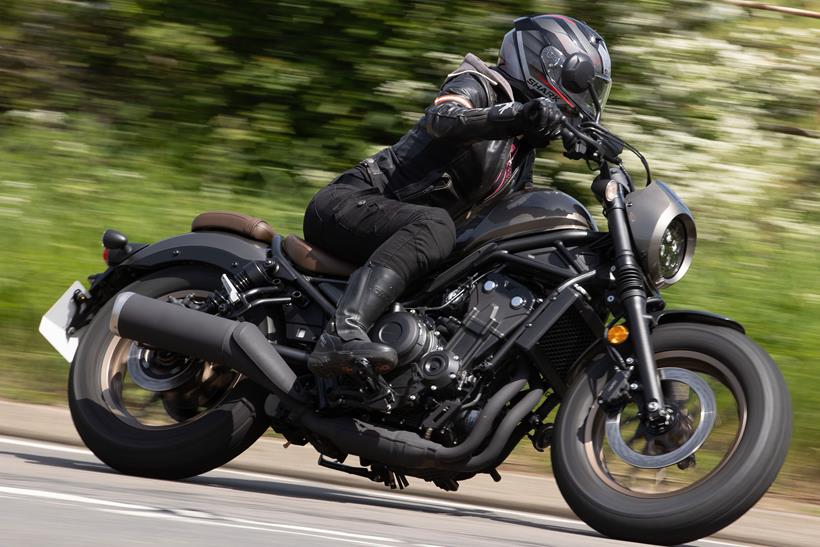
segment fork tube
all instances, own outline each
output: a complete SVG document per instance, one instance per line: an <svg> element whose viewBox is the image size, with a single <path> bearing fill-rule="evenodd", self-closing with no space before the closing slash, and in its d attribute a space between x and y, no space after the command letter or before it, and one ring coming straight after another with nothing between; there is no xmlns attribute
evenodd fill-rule
<svg viewBox="0 0 820 547"><path fill-rule="evenodd" d="M650 341L649 324L650 317L646 313L646 305L647 297L642 270L632 248L623 191L619 184L617 195L610 201L605 201L606 214L615 252L615 276L618 295L624 310L631 334L638 367L642 381L645 400L645 415L651 423L664 422L665 405L656 366L653 348Z"/></svg>

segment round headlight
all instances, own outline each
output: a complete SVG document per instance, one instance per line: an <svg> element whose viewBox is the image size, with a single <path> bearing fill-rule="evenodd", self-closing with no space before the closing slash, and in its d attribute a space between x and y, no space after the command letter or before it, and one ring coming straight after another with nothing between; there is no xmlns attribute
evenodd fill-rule
<svg viewBox="0 0 820 547"><path fill-rule="evenodd" d="M688 208L668 186L659 181L654 181L651 185L631 193L626 196L631 235L646 275L650 282L660 289L673 284L683 278L691 264L696 245L696 228L694 220Z"/></svg>
<svg viewBox="0 0 820 547"><path fill-rule="evenodd" d="M686 256L687 238L686 229L683 223L679 218L674 218L661 237L659 253L659 259L660 273L666 280L674 278L680 269Z"/></svg>

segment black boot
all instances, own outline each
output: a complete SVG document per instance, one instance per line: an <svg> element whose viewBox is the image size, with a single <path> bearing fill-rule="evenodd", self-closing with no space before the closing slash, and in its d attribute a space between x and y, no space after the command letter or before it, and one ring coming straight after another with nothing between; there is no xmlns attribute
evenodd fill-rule
<svg viewBox="0 0 820 547"><path fill-rule="evenodd" d="M358 366L370 366L375 372L382 374L391 370L397 365L397 353L391 346L372 342L367 334L374 323L404 290L404 282L399 274L388 268L368 263L354 272L351 276L346 290L336 310L335 318L322 334L308 360L308 368L318 376L348 375L353 373Z"/></svg>

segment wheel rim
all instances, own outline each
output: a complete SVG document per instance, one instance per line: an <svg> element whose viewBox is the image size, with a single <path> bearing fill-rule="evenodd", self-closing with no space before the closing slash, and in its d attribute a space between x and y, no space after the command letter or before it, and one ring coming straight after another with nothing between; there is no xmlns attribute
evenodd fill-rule
<svg viewBox="0 0 820 547"><path fill-rule="evenodd" d="M669 351L656 354L658 369L682 369L696 374L713 391L716 410L713 427L705 439L695 441L699 447L690 459L684 459L680 466L674 463L657 469L643 469L630 465L617 455L606 434L608 415L594 400L583 428L584 451L590 465L596 474L613 489L638 497L663 497L680 494L701 484L725 466L737 448L745 432L747 416L747 403L738 379L723 363L706 354L689 351ZM638 409L634 403L627 404L619 414L621 418L620 436L614 444L624 443L632 450L655 456L672 453L690 440L701 424L700 400L692 389L686 396L678 401L683 415L691 418L690 427L678 431L668 438L652 435L643 430L637 415ZM673 381L662 381L664 390L674 391L680 383ZM685 376L671 374L677 379ZM610 431L610 436L618 434Z"/></svg>
<svg viewBox="0 0 820 547"><path fill-rule="evenodd" d="M103 355L100 371L100 380L103 399L112 414L132 427L155 430L179 428L199 419L220 405L239 379L239 374L228 368L199 360L188 360L181 364L177 362L169 365L167 375L163 377L161 363L152 370L140 370L140 366L146 367L145 361L135 364L134 359L156 359L156 352L146 351L134 341L122 338L111 333ZM206 298L211 293L200 290L185 290L168 293L157 298L161 300L180 299L188 297L195 299ZM152 386L152 390L140 386Z"/></svg>

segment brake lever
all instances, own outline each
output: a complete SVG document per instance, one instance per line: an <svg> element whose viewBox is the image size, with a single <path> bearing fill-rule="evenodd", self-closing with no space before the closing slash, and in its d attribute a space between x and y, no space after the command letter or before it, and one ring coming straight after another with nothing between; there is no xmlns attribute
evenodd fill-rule
<svg viewBox="0 0 820 547"><path fill-rule="evenodd" d="M591 125L581 119L580 123L576 126L571 119L567 119L561 129L561 134L565 150L564 155L572 160L584 159L600 163L604 161L617 164L621 163L620 156L624 148L624 143L616 136L599 128L596 123Z"/></svg>

